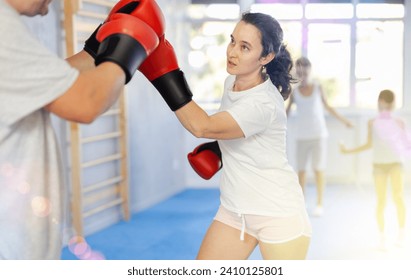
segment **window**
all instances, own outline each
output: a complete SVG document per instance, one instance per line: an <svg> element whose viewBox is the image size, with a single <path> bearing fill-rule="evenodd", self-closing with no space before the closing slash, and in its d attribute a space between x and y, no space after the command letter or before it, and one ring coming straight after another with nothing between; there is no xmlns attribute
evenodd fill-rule
<svg viewBox="0 0 411 280"><path fill-rule="evenodd" d="M212 5L193 5L188 9L191 20L190 45L190 50L188 53L188 62L191 70L187 74L188 81L194 94L194 100L200 104L204 109L213 110L218 109L223 91L223 83L227 75L226 68L226 49L230 39L231 34L239 17L239 6L235 4L214 4Z"/></svg>
<svg viewBox="0 0 411 280"><path fill-rule="evenodd" d="M359 18L363 18L367 19L372 18L403 18L405 13L404 9L404 5L400 4L358 4L356 7L357 17Z"/></svg>
<svg viewBox="0 0 411 280"><path fill-rule="evenodd" d="M356 79L355 87L356 93L356 106L362 108L375 108L377 97L380 91L384 89L392 89L396 94L396 106L402 106L402 92L403 78L402 74L403 64L403 23L400 21L362 21L357 23L356 27L357 33L355 73Z"/></svg>
<svg viewBox="0 0 411 280"><path fill-rule="evenodd" d="M312 63L312 72L315 78L320 81L328 101L331 105L339 107L346 107L350 105L350 44L351 32L350 25L346 24L322 23L313 23L308 25L308 33L307 56Z"/></svg>
<svg viewBox="0 0 411 280"><path fill-rule="evenodd" d="M253 12L258 12L265 13L269 14L275 18L280 21L283 20L299 20L303 18L303 9L302 5L298 4L285 4L277 3L275 4L256 4L252 5L250 10Z"/></svg>
<svg viewBox="0 0 411 280"><path fill-rule="evenodd" d="M307 19L325 19L352 18L354 13L353 5L345 3L340 4L306 4L305 15Z"/></svg>

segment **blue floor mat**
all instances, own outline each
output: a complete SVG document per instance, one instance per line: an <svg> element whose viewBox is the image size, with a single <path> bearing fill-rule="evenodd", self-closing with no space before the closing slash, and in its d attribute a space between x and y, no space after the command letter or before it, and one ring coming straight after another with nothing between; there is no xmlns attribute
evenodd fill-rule
<svg viewBox="0 0 411 280"><path fill-rule="evenodd" d="M219 206L219 189L188 189L159 204L152 207L146 210L133 215L129 221L123 221L108 228L91 235L87 236L86 241L90 248L106 259L111 260L176 260L195 259L198 250L205 233L213 218ZM62 250L62 260L74 260L79 258L67 247Z"/></svg>

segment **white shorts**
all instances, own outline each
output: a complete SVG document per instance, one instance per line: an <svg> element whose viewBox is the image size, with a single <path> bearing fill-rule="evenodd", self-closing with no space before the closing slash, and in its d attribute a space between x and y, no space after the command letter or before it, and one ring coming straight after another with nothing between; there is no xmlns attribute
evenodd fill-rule
<svg viewBox="0 0 411 280"><path fill-rule="evenodd" d="M327 138L318 138L320 139L308 140L298 140L297 143L296 153L297 155L297 167L298 171L305 171L309 160L311 159L311 164L313 169L317 171L322 171L326 168L327 145Z"/></svg>
<svg viewBox="0 0 411 280"><path fill-rule="evenodd" d="M214 220L218 221L241 231L239 239L244 240L244 233L251 235L259 241L266 243L284 243L295 239L301 236L311 237L312 231L310 222L307 214L305 210L300 214L288 217L275 217L244 214L238 214L227 210L224 206L220 206Z"/></svg>

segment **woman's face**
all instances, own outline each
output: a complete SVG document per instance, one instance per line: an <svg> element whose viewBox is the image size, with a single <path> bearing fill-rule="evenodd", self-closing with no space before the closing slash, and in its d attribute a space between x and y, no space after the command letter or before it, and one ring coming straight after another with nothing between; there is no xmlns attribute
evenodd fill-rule
<svg viewBox="0 0 411 280"><path fill-rule="evenodd" d="M48 13L48 6L52 0L6 0L10 5L16 9L19 14L28 16L45 15Z"/></svg>
<svg viewBox="0 0 411 280"><path fill-rule="evenodd" d="M231 40L227 48L227 72L232 75L241 76L246 76L261 72L261 67L266 63L261 56L263 49L261 42L261 32L253 25L240 20L237 24L231 35Z"/></svg>

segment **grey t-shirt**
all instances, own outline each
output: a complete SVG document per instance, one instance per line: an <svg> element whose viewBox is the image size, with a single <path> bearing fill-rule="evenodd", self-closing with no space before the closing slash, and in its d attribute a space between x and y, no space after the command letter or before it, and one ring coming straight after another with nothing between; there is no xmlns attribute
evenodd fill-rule
<svg viewBox="0 0 411 280"><path fill-rule="evenodd" d="M59 147L51 124L50 115L43 107L60 96L72 86L78 76L78 71L70 66L67 62L53 54L33 37L24 24L19 14L4 1L0 0L0 164L0 259L59 259L61 254L61 230L64 225L62 196L64 187Z"/></svg>

